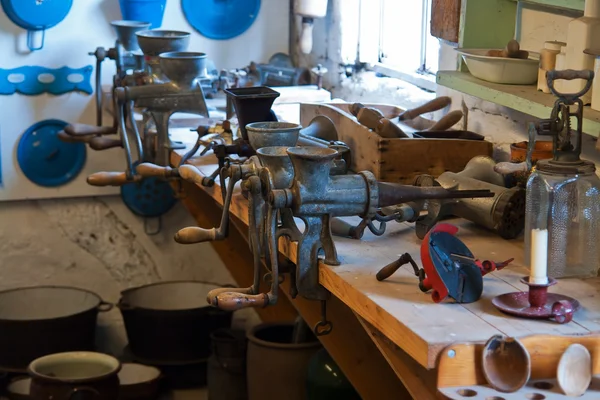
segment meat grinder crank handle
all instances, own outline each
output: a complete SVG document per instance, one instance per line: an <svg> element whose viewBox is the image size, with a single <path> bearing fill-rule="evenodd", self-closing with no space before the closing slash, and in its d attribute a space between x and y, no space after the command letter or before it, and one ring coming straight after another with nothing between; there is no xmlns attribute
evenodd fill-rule
<svg viewBox="0 0 600 400"><path fill-rule="evenodd" d="M254 295L232 292L223 292L211 299L210 304L224 311L234 311L246 308L265 308L269 303L269 298L267 294L263 293Z"/></svg>
<svg viewBox="0 0 600 400"><path fill-rule="evenodd" d="M130 179L125 172L98 172L88 176L87 181L88 184L94 186L121 186L126 184L140 181L141 177L136 175Z"/></svg>
<svg viewBox="0 0 600 400"><path fill-rule="evenodd" d="M58 139L63 142L68 143L85 143L89 142L91 138L94 138L91 136L73 136L68 134L63 131L61 131L57 133L57 135Z"/></svg>
<svg viewBox="0 0 600 400"><path fill-rule="evenodd" d="M136 168L136 173L144 178L154 177L166 179L171 178L176 178L180 176L178 169L167 166L163 167L155 164L145 162L138 165Z"/></svg>
<svg viewBox="0 0 600 400"><path fill-rule="evenodd" d="M590 70L583 70L579 71L570 69L565 70L556 70L548 71L546 75L548 87L555 96L568 99L571 101L581 97L587 93L591 87L594 77L594 72ZM576 93L562 93L557 91L554 86L554 81L559 79L568 80L582 79L586 80L586 84L582 90Z"/></svg>
<svg viewBox="0 0 600 400"><path fill-rule="evenodd" d="M119 139L113 139L101 136L95 136L88 141L90 148L97 151L101 151L113 148L122 147L122 141Z"/></svg>
<svg viewBox="0 0 600 400"><path fill-rule="evenodd" d="M184 244L193 244L218 240L222 240L227 237L229 224L229 209L235 185L237 181L234 177L230 177L228 186L223 206L223 211L219 228L206 229L198 227L189 227L181 229L176 233L174 238L177 243ZM184 165L179 168L179 172L182 179L201 185L203 176L196 168L190 165ZM221 174L227 173L225 168L221 172Z"/></svg>

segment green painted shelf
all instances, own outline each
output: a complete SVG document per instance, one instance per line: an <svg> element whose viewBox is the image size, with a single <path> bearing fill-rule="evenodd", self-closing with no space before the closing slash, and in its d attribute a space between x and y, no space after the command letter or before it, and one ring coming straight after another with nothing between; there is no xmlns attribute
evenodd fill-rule
<svg viewBox="0 0 600 400"><path fill-rule="evenodd" d="M556 98L550 94L545 94L537 90L536 85L506 85L487 82L474 77L469 72L445 71L439 71L437 75L437 84L474 96L493 103L507 107L538 118L548 118ZM583 131L592 136L598 137L600 132L600 112L593 110L589 107L584 107L584 114Z"/></svg>
<svg viewBox="0 0 600 400"><path fill-rule="evenodd" d="M584 11L585 5L585 0L510 0L515 2L535 4L540 5L559 8L564 9L580 11Z"/></svg>

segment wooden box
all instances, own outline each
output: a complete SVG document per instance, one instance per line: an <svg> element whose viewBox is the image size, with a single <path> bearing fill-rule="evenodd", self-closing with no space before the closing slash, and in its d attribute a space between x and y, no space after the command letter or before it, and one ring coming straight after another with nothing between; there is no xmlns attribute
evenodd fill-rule
<svg viewBox="0 0 600 400"><path fill-rule="evenodd" d="M337 127L339 140L343 141L351 148L352 158L350 169L356 172L366 170L371 171L379 181L412 184L416 176L428 174L436 177L447 171L460 172L473 157L481 155L491 156L493 151L492 143L481 140L445 139L427 139L407 138L389 139L383 138L359 123L348 111L349 104L343 103L337 104L300 104L300 122L304 127L308 126L313 118L318 115L324 115L330 118ZM366 105L379 108L387 118L397 114L397 107L381 105ZM426 129L432 122L418 117L413 123L417 129Z"/></svg>

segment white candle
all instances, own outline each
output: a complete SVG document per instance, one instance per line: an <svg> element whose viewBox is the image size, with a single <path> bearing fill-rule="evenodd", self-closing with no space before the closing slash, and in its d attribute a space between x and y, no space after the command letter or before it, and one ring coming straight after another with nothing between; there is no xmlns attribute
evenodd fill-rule
<svg viewBox="0 0 600 400"><path fill-rule="evenodd" d="M531 249L530 272L530 277L529 282L536 284L544 284L548 283L547 270L548 248L548 231L544 229L533 229L531 232Z"/></svg>

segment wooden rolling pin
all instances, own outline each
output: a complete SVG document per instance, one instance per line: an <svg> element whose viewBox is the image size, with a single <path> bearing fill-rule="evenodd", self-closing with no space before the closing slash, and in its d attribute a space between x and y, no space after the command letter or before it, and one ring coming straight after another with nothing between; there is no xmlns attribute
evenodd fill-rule
<svg viewBox="0 0 600 400"><path fill-rule="evenodd" d="M92 125L82 124L77 123L73 124L68 124L64 129L65 133L72 136L91 136L112 134L116 134L118 130L113 127L100 127Z"/></svg>
<svg viewBox="0 0 600 400"><path fill-rule="evenodd" d="M380 136L387 138L406 138L410 137L402 128L391 121L387 119L383 118L378 123L376 131ZM447 114L429 128L425 130L425 132L436 131L434 132L442 131L446 131L458 123L463 117L463 112L458 109ZM417 131L409 127L411 133L418 133Z"/></svg>
<svg viewBox="0 0 600 400"><path fill-rule="evenodd" d="M424 131L443 131L447 130L451 128L455 125L462 119L464 115L461 110L455 110L450 112L443 117L432 126Z"/></svg>

